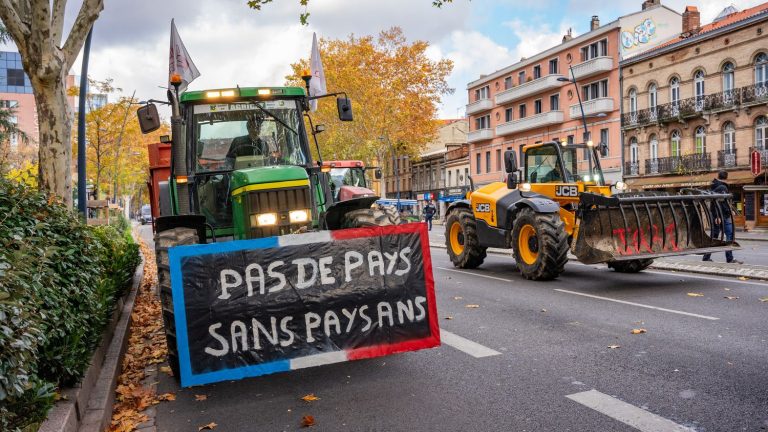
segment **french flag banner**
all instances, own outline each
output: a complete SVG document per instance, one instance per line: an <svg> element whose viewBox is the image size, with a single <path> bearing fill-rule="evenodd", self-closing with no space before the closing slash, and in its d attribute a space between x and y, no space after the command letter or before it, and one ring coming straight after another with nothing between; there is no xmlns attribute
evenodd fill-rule
<svg viewBox="0 0 768 432"><path fill-rule="evenodd" d="M181 383L183 387L256 376L327 364L375 357L440 346L440 339L428 237L425 223L394 226L362 228L178 247L169 249L173 306Z"/></svg>

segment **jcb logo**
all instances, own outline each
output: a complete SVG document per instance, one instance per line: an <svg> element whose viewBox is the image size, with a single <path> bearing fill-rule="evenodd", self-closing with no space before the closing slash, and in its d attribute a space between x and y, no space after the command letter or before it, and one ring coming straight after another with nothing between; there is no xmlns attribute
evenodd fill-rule
<svg viewBox="0 0 768 432"><path fill-rule="evenodd" d="M574 197L578 196L578 190L577 186L557 186L555 190L555 195L561 197Z"/></svg>
<svg viewBox="0 0 768 432"><path fill-rule="evenodd" d="M480 203L476 205L475 211L478 213L487 213L491 211L491 209L490 204L486 203Z"/></svg>

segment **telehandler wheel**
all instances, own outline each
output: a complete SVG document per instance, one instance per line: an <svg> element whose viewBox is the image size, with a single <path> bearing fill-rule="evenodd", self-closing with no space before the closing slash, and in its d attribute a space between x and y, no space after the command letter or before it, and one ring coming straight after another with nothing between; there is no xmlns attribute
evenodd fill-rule
<svg viewBox="0 0 768 432"><path fill-rule="evenodd" d="M371 208L354 210L347 213L342 217L341 228L355 228L377 226L382 226L397 225L401 224L401 220L396 209L389 207Z"/></svg>
<svg viewBox="0 0 768 432"><path fill-rule="evenodd" d="M624 273L637 273L642 271L649 267L654 261L653 259L640 259L636 260L620 261L607 262L608 267L612 269L617 272Z"/></svg>
<svg viewBox="0 0 768 432"><path fill-rule="evenodd" d="M564 271L564 267L568 260L568 238L564 224L557 213L548 214L538 213L529 208L523 208L518 214L514 222L514 227L512 233L511 245L514 250L514 256L523 277L530 280L542 281L555 279Z"/></svg>
<svg viewBox="0 0 768 432"><path fill-rule="evenodd" d="M476 268L482 264L486 256L486 248L481 246L477 237L476 224L473 214L469 209L463 208L456 208L449 213L446 222L446 245L449 256L455 267L462 268Z"/></svg>
<svg viewBox="0 0 768 432"><path fill-rule="evenodd" d="M158 233L155 237L155 248L159 289L168 354L167 359L176 380L180 380L179 363L176 339L176 333L171 288L168 248L181 245L189 245L198 243L198 235L196 229L184 228L175 228Z"/></svg>

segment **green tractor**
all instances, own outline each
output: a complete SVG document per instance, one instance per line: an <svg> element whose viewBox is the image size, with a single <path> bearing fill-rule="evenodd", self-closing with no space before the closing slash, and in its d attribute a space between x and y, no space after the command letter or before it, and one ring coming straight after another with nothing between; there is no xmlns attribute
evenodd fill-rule
<svg viewBox="0 0 768 432"><path fill-rule="evenodd" d="M167 182L161 183L159 200L160 216L155 221L155 240L159 287L169 354L169 364L178 378L179 373L168 258L168 250L173 246L278 236L312 231L397 224L398 220L384 210L371 207L378 197L368 196L335 202L328 175L319 164L313 164L305 116L313 137L323 129L314 127L309 116L309 103L312 98L301 87L243 87L178 93L178 83L168 94L169 102L151 101L137 110L142 133L158 130L160 122L155 103L169 104L171 108L171 173ZM351 103L344 93L320 96L336 96L339 118L343 121L352 121ZM305 78L308 88L310 75Z"/></svg>

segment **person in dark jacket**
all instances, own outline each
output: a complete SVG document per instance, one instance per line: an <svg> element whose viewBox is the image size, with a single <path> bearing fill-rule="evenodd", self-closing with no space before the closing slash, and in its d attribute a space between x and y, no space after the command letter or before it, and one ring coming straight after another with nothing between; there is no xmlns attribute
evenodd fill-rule
<svg viewBox="0 0 768 432"><path fill-rule="evenodd" d="M721 206L719 213L714 206L712 209L713 224L711 234L712 238L716 238L720 236L721 229L724 234L727 241L732 242L734 239L734 227L732 213L731 209L727 202L723 202L719 205ZM719 194L729 194L728 184L724 181L728 179L728 172L724 170L718 171L718 177L712 181L711 188L711 192ZM732 251L725 251L727 263L743 264L744 262L734 259ZM703 261L712 261L711 254L704 254Z"/></svg>
<svg viewBox="0 0 768 432"><path fill-rule="evenodd" d="M426 221L427 222L429 230L431 231L432 227L432 221L434 217L436 212L436 208L430 203L432 202L428 202L424 209L425 222Z"/></svg>

